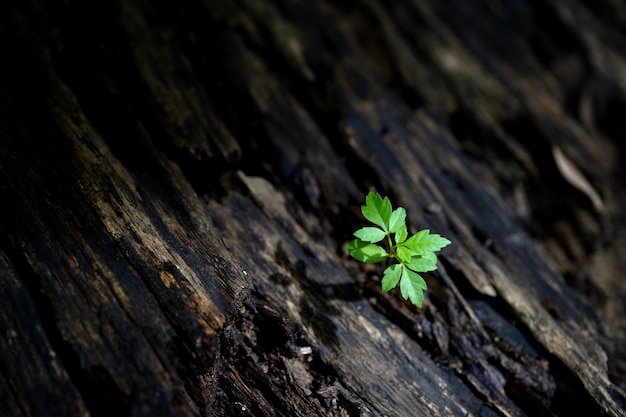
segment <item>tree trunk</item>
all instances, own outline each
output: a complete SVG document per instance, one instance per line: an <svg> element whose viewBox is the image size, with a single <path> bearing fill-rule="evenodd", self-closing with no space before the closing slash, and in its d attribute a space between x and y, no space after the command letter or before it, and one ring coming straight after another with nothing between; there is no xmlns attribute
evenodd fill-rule
<svg viewBox="0 0 626 417"><path fill-rule="evenodd" d="M0 200L4 209L0 226L0 415L5 416L539 416L599 415L626 416L626 290L622 276L626 265L626 197L622 164L625 158L626 58L623 11L616 2L448 2L403 0L299 1L73 1L28 0L0 11ZM385 294L380 289L381 268L353 261L345 250L353 232L365 223L359 209L368 190L376 190L406 209L411 231L427 228L454 242L442 251L437 271L425 275L429 287L422 310L403 300L397 289Z"/></svg>

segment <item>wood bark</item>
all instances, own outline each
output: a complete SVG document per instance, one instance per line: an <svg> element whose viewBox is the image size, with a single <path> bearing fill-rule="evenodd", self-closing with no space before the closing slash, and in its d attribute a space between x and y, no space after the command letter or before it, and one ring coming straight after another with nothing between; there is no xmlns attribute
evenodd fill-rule
<svg viewBox="0 0 626 417"><path fill-rule="evenodd" d="M623 278L626 248L624 154L626 98L624 12L617 1L583 2L447 2L407 0L295 1L44 1L30 0L2 5L0 24L3 63L0 67L0 350L0 414L4 416L466 416L567 416L572 414L626 416L626 291ZM440 256L438 271L425 275L429 286L423 309L416 309L395 291L380 292L381 267L354 262L345 249L353 231L365 224L359 209L368 190L376 190L406 209L411 231L428 228L454 242Z"/></svg>

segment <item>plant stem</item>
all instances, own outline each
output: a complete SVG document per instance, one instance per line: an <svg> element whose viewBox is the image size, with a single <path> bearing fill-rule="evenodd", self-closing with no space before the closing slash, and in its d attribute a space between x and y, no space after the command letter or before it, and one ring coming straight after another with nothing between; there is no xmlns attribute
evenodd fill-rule
<svg viewBox="0 0 626 417"><path fill-rule="evenodd" d="M387 233L387 237L389 248L389 254L390 258L397 259L395 245L392 244L391 233Z"/></svg>

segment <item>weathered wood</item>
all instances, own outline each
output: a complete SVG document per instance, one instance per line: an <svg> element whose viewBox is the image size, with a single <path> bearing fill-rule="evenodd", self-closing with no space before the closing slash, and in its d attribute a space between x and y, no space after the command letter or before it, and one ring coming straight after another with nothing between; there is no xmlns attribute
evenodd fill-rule
<svg viewBox="0 0 626 417"><path fill-rule="evenodd" d="M593 9L569 0L550 6L529 2L495 4L360 0L347 2L220 2L188 0L175 4L148 1L46 2L33 0L5 7L0 16L1 41L8 59L0 69L0 198L4 213L0 222L0 414L10 416L169 415L374 416L457 415L503 416L588 414L625 417L626 385L623 255L625 238L622 130L613 112L626 108L625 56L616 5L608 1ZM380 292L380 268L356 263L346 255L346 242L363 222L358 209L368 189L376 189L407 209L411 229L430 228L454 241L441 255L439 270L426 276L430 288L423 309L414 309L395 292ZM592 192L576 187L563 169L581 171ZM566 162L554 160L558 148Z"/></svg>

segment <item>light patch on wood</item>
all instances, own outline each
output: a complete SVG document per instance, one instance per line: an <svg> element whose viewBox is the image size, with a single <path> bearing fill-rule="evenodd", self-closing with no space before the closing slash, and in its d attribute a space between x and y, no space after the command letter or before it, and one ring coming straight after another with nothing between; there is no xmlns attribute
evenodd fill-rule
<svg viewBox="0 0 626 417"><path fill-rule="evenodd" d="M167 271L163 271L158 272L161 279L165 286L169 289L175 284L175 278L172 274Z"/></svg>
<svg viewBox="0 0 626 417"><path fill-rule="evenodd" d="M369 322L366 317L362 316L358 316L359 322L364 329L368 334L372 340L383 343L388 344L388 342L383 336L376 326Z"/></svg>
<svg viewBox="0 0 626 417"><path fill-rule="evenodd" d="M287 209L287 203L284 195L280 192L268 181L261 177L248 176L241 171L237 171L237 175L248 189L256 202L267 216L290 230L299 242L304 242L311 243L307 233L294 221L292 216Z"/></svg>
<svg viewBox="0 0 626 417"><path fill-rule="evenodd" d="M314 381L312 376L305 365L298 359L283 358L283 361L288 372L290 378L295 384L301 388L306 396L310 396L313 393L311 389Z"/></svg>
<svg viewBox="0 0 626 417"><path fill-rule="evenodd" d="M552 145L552 151L553 157L559 171L570 184L585 194L591 201L597 211L602 212L604 208L603 202L599 195L591 185L582 173L570 159L565 156L565 155L557 145Z"/></svg>

